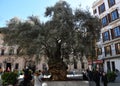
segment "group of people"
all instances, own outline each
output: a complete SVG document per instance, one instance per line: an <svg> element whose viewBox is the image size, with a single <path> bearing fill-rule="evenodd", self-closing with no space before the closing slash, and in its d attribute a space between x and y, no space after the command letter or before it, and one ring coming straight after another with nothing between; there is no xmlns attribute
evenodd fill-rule
<svg viewBox="0 0 120 86"><path fill-rule="evenodd" d="M107 75L105 72L101 72L97 69L93 71L87 70L87 74L89 82L90 82L90 86L92 86L91 83L91 81L94 81L96 85L96 86L100 86L100 81L102 81L103 85L106 86L107 86L108 82Z"/></svg>
<svg viewBox="0 0 120 86"><path fill-rule="evenodd" d="M42 86L42 76L43 78L42 71L40 70L36 71L35 73L31 73L29 69L30 68L26 68L24 71L24 76L23 83L22 81L23 86Z"/></svg>

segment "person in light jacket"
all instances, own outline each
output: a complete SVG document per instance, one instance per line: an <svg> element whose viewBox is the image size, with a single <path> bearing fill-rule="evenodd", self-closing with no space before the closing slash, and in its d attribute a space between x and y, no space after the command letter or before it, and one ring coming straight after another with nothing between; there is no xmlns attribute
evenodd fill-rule
<svg viewBox="0 0 120 86"><path fill-rule="evenodd" d="M42 86L42 80L43 76L41 71L39 69L39 71L35 73L34 78L34 86Z"/></svg>

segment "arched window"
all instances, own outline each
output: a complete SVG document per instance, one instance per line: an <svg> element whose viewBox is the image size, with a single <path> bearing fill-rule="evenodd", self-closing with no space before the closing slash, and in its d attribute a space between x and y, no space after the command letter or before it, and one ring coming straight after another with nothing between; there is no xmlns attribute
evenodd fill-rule
<svg viewBox="0 0 120 86"><path fill-rule="evenodd" d="M10 48L9 53L9 55L13 55L14 53L14 48Z"/></svg>

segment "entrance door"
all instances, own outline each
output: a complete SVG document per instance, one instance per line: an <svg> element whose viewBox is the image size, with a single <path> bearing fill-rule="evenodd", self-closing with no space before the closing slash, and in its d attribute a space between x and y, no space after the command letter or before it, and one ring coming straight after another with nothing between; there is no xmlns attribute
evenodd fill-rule
<svg viewBox="0 0 120 86"><path fill-rule="evenodd" d="M11 63L7 63L6 66L6 71L11 71Z"/></svg>
<svg viewBox="0 0 120 86"><path fill-rule="evenodd" d="M110 62L111 61L107 61L107 71L111 71Z"/></svg>
<svg viewBox="0 0 120 86"><path fill-rule="evenodd" d="M115 63L116 62L112 61L112 71L115 71Z"/></svg>

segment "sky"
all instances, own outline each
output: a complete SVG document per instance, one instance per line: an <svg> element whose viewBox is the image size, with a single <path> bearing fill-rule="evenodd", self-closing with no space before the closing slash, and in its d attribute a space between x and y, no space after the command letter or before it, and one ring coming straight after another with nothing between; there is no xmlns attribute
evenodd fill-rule
<svg viewBox="0 0 120 86"><path fill-rule="evenodd" d="M31 15L38 16L39 16L41 22L44 22L48 19L44 17L44 12L45 14L46 7L50 7L56 5L54 4L60 0L0 0L0 27L2 27L6 26L7 22L8 21L14 17L17 17L21 19L22 20L26 20L28 16L33 16ZM92 8L91 8L94 1L97 1L95 0L63 0L65 1L69 4L72 9L78 8L81 4L81 8L85 9L88 8L89 8L91 13L92 13Z"/></svg>

